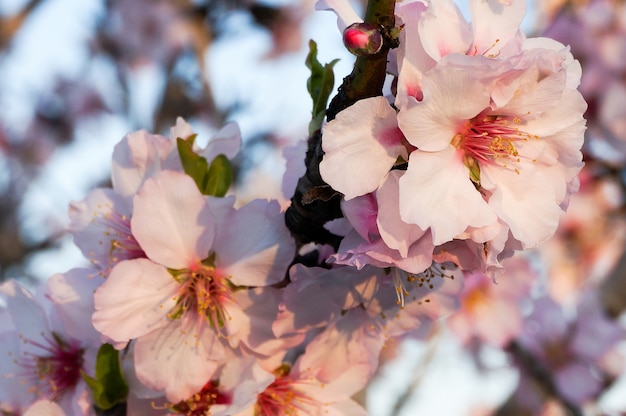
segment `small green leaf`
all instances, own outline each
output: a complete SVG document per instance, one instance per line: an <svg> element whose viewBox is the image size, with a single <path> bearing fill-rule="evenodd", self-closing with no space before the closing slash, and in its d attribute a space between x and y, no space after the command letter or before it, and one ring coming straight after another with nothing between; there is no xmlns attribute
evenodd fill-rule
<svg viewBox="0 0 626 416"><path fill-rule="evenodd" d="M313 101L312 119L309 125L309 135L311 136L315 131L320 129L322 125L325 116L328 99L332 91L334 84L334 78L333 67L338 62L338 58L324 65L319 62L317 58L317 45L313 40L309 40L309 47L310 50L305 62L306 66L311 70L311 74L307 82L307 89Z"/></svg>
<svg viewBox="0 0 626 416"><path fill-rule="evenodd" d="M206 159L193 151L193 147L191 142L177 137L177 146L182 166L185 173L194 179L199 189L202 191L206 182L206 177L208 170L208 164Z"/></svg>
<svg viewBox="0 0 626 416"><path fill-rule="evenodd" d="M96 362L95 375L95 379L83 372L82 376L88 386L91 388L95 404L98 408L106 410L111 408L120 403L125 402L129 392L129 388L121 369L119 355L119 351L115 350L111 344L103 344L99 349Z"/></svg>
<svg viewBox="0 0 626 416"><path fill-rule="evenodd" d="M208 167L207 179L204 187L203 194L219 197L225 196L233 180L233 171L231 163L225 155L219 154L212 162L209 168Z"/></svg>
<svg viewBox="0 0 626 416"><path fill-rule="evenodd" d="M221 197L225 196L233 181L233 171L231 163L225 155L219 155L209 164L205 157L201 156L194 152L192 145L195 135L185 140L180 138L177 139L177 146L181 162L184 172L192 178L203 195Z"/></svg>

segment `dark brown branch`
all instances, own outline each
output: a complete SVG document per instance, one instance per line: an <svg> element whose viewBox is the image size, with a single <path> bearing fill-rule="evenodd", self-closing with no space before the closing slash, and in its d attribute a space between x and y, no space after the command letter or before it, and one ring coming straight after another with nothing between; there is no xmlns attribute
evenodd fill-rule
<svg viewBox="0 0 626 416"><path fill-rule="evenodd" d="M305 163L307 170L305 174L299 181L290 206L285 215L286 223L299 246L312 242L331 245L337 249L342 238L329 232L324 228L324 224L331 220L342 217L340 206L341 195L324 182L319 173L319 165L323 156L320 131L315 131L308 140L308 147ZM369 0L364 21L380 26L385 40L380 52L371 56L357 58L352 73L344 79L336 95L331 102L327 111L327 119L332 120L338 112L361 99L381 95L386 75L387 55L390 48L397 46L391 34L395 24L394 8L396 0Z"/></svg>
<svg viewBox="0 0 626 416"><path fill-rule="evenodd" d="M364 21L380 27L384 42L381 51L374 55L357 57L352 73L345 78L336 95L330 103L327 113L327 120L333 120L337 113L361 99L382 95L382 89L386 78L387 58L389 49L398 47L397 39L391 33L395 25L395 1L383 0L369 0Z"/></svg>

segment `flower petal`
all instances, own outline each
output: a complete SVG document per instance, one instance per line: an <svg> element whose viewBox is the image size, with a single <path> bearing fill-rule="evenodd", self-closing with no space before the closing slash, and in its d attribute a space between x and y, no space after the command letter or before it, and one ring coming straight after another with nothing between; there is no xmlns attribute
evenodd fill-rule
<svg viewBox="0 0 626 416"><path fill-rule="evenodd" d="M398 124L409 143L424 151L440 151L447 147L466 121L471 119L489 106L490 100L488 87L489 79L478 79L476 72L485 69L481 66L476 66L473 71L464 66L456 65L446 59L446 64L442 64L427 73L423 80L424 92L423 102L409 101L406 108L398 113Z"/></svg>
<svg viewBox="0 0 626 416"><path fill-rule="evenodd" d="M264 286L280 282L283 278L295 252L295 245L290 233L284 223L284 218L277 201L254 200L221 220L216 240L220 243L215 247L216 257L216 267L225 273L234 284L248 286Z"/></svg>
<svg viewBox="0 0 626 416"><path fill-rule="evenodd" d="M431 2L428 10L420 21L419 28L419 33L425 50L434 60L438 61L444 56L451 53L457 53L464 54L468 51L471 41L471 32L469 24L466 22L460 10L452 0L441 0Z"/></svg>
<svg viewBox="0 0 626 416"><path fill-rule="evenodd" d="M373 97L361 100L339 113L335 119L326 124L323 134L322 145L325 154L319 168L322 178L336 190L344 194L346 200L374 191L378 187L399 157L407 158L402 134L397 127L395 111L384 97Z"/></svg>
<svg viewBox="0 0 626 416"><path fill-rule="evenodd" d="M489 204L498 215L509 227L513 236L521 242L525 248L535 247L541 242L552 236L556 230L562 210L556 202L555 189L561 188L564 182L554 175L542 174L538 167L529 164L517 172L497 166L485 166L481 173L488 177L490 182L498 184L489 200Z"/></svg>
<svg viewBox="0 0 626 416"><path fill-rule="evenodd" d="M141 186L146 179L152 176L161 170L161 161L172 150L172 144L170 140L163 136L150 134L143 130L127 134L122 141L116 145L113 152L112 163L111 177L114 190L124 197L132 197Z"/></svg>
<svg viewBox="0 0 626 416"><path fill-rule="evenodd" d="M54 303L56 311L67 334L76 339L91 340L96 344L101 338L93 326L90 317L94 310L94 291L105 281L94 269L76 268L62 274L56 274L50 277L47 282L47 295Z"/></svg>
<svg viewBox="0 0 626 416"><path fill-rule="evenodd" d="M96 329L106 336L117 342L122 342L139 337L165 324L168 319L166 315L174 307L175 302L172 298L178 290L178 284L165 268L146 259L136 259L119 263L112 271L109 277L94 293L95 311L92 321Z"/></svg>
<svg viewBox="0 0 626 416"><path fill-rule="evenodd" d="M472 17L472 28L474 40L472 47L474 53L481 55L492 56L498 56L501 50L510 40L514 39L519 30L519 28L526 11L526 0L513 0L505 4L500 0L471 0L469 3L470 12Z"/></svg>
<svg viewBox="0 0 626 416"><path fill-rule="evenodd" d="M164 327L156 330L138 339L135 344L135 367L138 379L148 387L158 390L164 390L167 399L174 403L187 399L200 390L207 381L211 379L219 366L224 356L224 348L213 331L207 327L200 331L196 330L196 323L192 321L174 320Z"/></svg>
<svg viewBox="0 0 626 416"><path fill-rule="evenodd" d="M213 243L215 226L212 212L192 178L182 173L171 171L165 171L148 180L137 194L134 200L135 207L131 221L131 229L137 240L150 259L169 268L179 269L188 268L209 256L209 252Z"/></svg>
<svg viewBox="0 0 626 416"><path fill-rule="evenodd" d="M423 229L431 228L434 244L439 245L451 240L463 232L469 227L481 227L490 225L497 221L496 215L483 199L470 180L468 171L462 161L463 153L450 146L441 152L431 153L415 151L411 155L407 171L400 180L400 213L403 221L416 225ZM462 215L458 214L462 208Z"/></svg>

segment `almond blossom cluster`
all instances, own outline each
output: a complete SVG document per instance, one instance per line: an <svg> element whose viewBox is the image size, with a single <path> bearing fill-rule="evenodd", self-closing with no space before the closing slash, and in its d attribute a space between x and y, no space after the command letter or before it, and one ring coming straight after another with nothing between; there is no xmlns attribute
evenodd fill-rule
<svg viewBox="0 0 626 416"><path fill-rule="evenodd" d="M1 285L0 349L8 358L0 362L0 412L4 414L94 415L112 409L129 415L254 416L297 415L367 415L365 408L353 398L376 375L385 352L406 339L424 340L444 325L466 346L479 341L514 353L521 348L554 373L557 395L580 405L598 392L600 360L623 338L623 329L605 321L595 298L576 299L579 320L567 319L560 305L549 299L528 300L540 277L523 251L536 248L556 233L561 215L579 186L586 104L578 90L582 69L567 47L549 38L527 38L519 28L526 6L524 1L469 0L470 23L452 0L402 1L395 6L396 26L381 34L376 26L365 24L345 0L319 0L317 9L335 9L345 42L362 56L380 53L382 39L391 35L400 46L391 50L387 69L393 84L386 95L360 99L320 126L323 158L318 166L322 179L341 196L341 216L325 223L325 229L341 239L337 247L297 244L279 203L269 199L240 200L232 186L231 161L242 148L237 124L227 124L201 149L192 126L180 117L167 137L141 130L126 135L113 151L110 188L99 188L69 206L70 233L91 265L54 275L43 287L31 291L12 280ZM590 350L580 341L590 333L598 343ZM554 347L568 354L554 356Z"/></svg>
<svg viewBox="0 0 626 416"><path fill-rule="evenodd" d="M493 276L513 250L535 247L553 235L571 194L578 189L577 174L583 166L581 148L583 142L585 101L576 89L580 82L581 68L564 45L548 38L526 38L519 29L525 6L523 1L505 3L470 1L471 25L465 21L458 7L451 1L401 3L397 8L397 16L404 25L396 55L397 66L390 69L397 79L395 96L369 98L360 101L340 113L325 126L322 141L325 154L319 168L323 179L344 195L346 203L364 197L383 202L374 215L382 243L394 253L388 257L390 263L423 257L422 271L441 252L459 259L458 266L470 270L477 268ZM353 247L344 247L347 252L355 251Z"/></svg>

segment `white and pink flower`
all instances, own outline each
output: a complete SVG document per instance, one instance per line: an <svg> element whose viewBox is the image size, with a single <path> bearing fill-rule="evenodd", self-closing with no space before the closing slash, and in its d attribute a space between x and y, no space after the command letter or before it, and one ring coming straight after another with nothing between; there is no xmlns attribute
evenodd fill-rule
<svg viewBox="0 0 626 416"><path fill-rule="evenodd" d="M148 257L120 262L114 267L105 284L95 292L96 311L93 317L94 326L104 335L117 343L124 343L135 339L135 368L139 379L151 388L165 390L167 398L173 402L183 400L201 388L222 363L226 348L261 341L249 339L252 318L245 313L238 298L246 295L246 287L263 287L282 281L295 249L276 202L256 200L239 209L233 208L234 198L204 198L191 178L180 172L164 171L147 180L135 197L131 230Z"/></svg>

